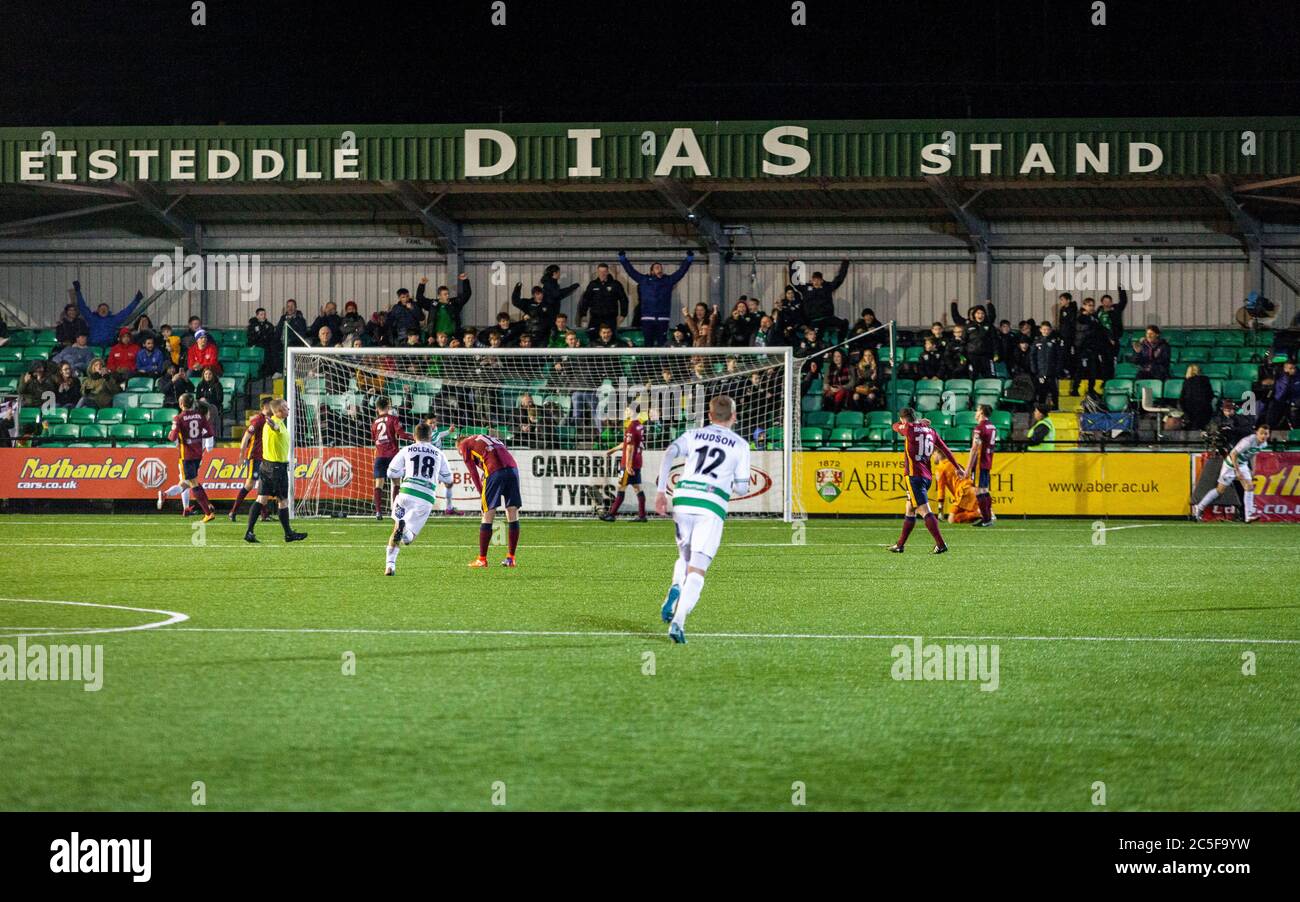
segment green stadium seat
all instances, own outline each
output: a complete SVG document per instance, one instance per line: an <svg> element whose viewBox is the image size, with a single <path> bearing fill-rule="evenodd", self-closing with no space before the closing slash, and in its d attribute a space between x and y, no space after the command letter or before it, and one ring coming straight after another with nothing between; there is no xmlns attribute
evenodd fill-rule
<svg viewBox="0 0 1300 902"><path fill-rule="evenodd" d="M20 361L24 359L24 349L10 345L0 347L0 361L11 362Z"/></svg>
<svg viewBox="0 0 1300 902"><path fill-rule="evenodd" d="M1144 389L1150 389L1153 399L1160 399L1163 388L1163 384L1162 380L1152 379L1140 379L1133 382L1133 396L1135 400L1141 401Z"/></svg>
<svg viewBox="0 0 1300 902"><path fill-rule="evenodd" d="M1000 394L994 393L977 393L972 400L972 406L976 408L982 405L986 405L992 408L996 409L1000 400Z"/></svg>
<svg viewBox="0 0 1300 902"><path fill-rule="evenodd" d="M118 408L107 408L104 410L121 410L123 417L122 422L132 423L137 425L150 422L154 411L143 408L132 408L123 410ZM105 422L102 418L98 422Z"/></svg>
<svg viewBox="0 0 1300 902"><path fill-rule="evenodd" d="M136 425L136 438L143 440L153 441L157 442L165 439L169 430L163 424L153 423L148 424L140 424Z"/></svg>
<svg viewBox="0 0 1300 902"><path fill-rule="evenodd" d="M777 449L782 447L784 439L784 429L780 427L774 427L766 432L766 440L768 449Z"/></svg>
<svg viewBox="0 0 1300 902"><path fill-rule="evenodd" d="M111 425L124 422L127 409L112 407L99 410L95 415L94 422L104 425ZM130 412L134 414L138 417L142 409L140 408L130 408Z"/></svg>
<svg viewBox="0 0 1300 902"><path fill-rule="evenodd" d="M932 412L940 409L942 404L940 396L936 394L917 394L915 409L919 412Z"/></svg>
<svg viewBox="0 0 1300 902"><path fill-rule="evenodd" d="M835 415L835 420L834 425L837 427L859 428L865 425L864 415L858 411L841 411Z"/></svg>
<svg viewBox="0 0 1300 902"><path fill-rule="evenodd" d="M822 397L820 393L813 394L811 391L801 399L801 411L806 414L812 412L821 411Z"/></svg>
<svg viewBox="0 0 1300 902"><path fill-rule="evenodd" d="M34 333L26 330L12 331L9 336L8 347L24 347L36 343L36 338Z"/></svg>
<svg viewBox="0 0 1300 902"><path fill-rule="evenodd" d="M91 439L98 440L108 440L110 427L97 424L91 424L80 427L80 433L78 437L83 440Z"/></svg>
<svg viewBox="0 0 1300 902"><path fill-rule="evenodd" d="M43 420L47 423L68 423L70 416L70 408L54 408L43 413Z"/></svg>
<svg viewBox="0 0 1300 902"><path fill-rule="evenodd" d="M1131 363L1115 363L1115 377L1120 378L1136 378L1138 371L1138 365Z"/></svg>
<svg viewBox="0 0 1300 902"><path fill-rule="evenodd" d="M923 379L917 381L915 385L915 392L918 398L922 395L941 395L944 389L944 384L942 380L936 379Z"/></svg>
<svg viewBox="0 0 1300 902"><path fill-rule="evenodd" d="M1187 333L1186 345L1194 347L1210 347L1215 344L1216 338L1214 330L1195 330Z"/></svg>
<svg viewBox="0 0 1300 902"><path fill-rule="evenodd" d="M33 345L23 350L23 358L25 361L46 360L50 358L52 351L50 347Z"/></svg>
<svg viewBox="0 0 1300 902"><path fill-rule="evenodd" d="M222 342L225 347L238 348L243 348L247 346L247 331L244 329L232 329L225 331L222 338Z"/></svg>
<svg viewBox="0 0 1300 902"><path fill-rule="evenodd" d="M1252 387L1252 382L1245 380L1228 379L1224 381L1222 388L1222 396L1227 397L1239 402L1245 394L1251 391Z"/></svg>
<svg viewBox="0 0 1300 902"><path fill-rule="evenodd" d="M1230 369L1230 378L1249 381L1253 383L1258 377L1258 372L1259 368L1257 364L1241 362L1233 365Z"/></svg>
<svg viewBox="0 0 1300 902"><path fill-rule="evenodd" d="M823 441L824 432L822 428L805 426L800 429L800 445L805 448L820 447Z"/></svg>
<svg viewBox="0 0 1300 902"><path fill-rule="evenodd" d="M962 392L969 395L973 390L973 383L971 379L957 378L945 380L943 387L945 391Z"/></svg>
<svg viewBox="0 0 1300 902"><path fill-rule="evenodd" d="M855 430L851 427L837 427L832 430L826 440L826 444L832 446L837 446L842 449L847 448L852 445L855 439Z"/></svg>
<svg viewBox="0 0 1300 902"><path fill-rule="evenodd" d="M1134 386L1134 381L1129 379L1111 379L1104 384L1103 391L1104 399L1107 410L1114 411L1122 411L1127 409L1133 396Z"/></svg>
<svg viewBox="0 0 1300 902"><path fill-rule="evenodd" d="M243 347L238 350L238 361L256 364L259 368L263 362L265 357L265 352L263 348L259 347Z"/></svg>
<svg viewBox="0 0 1300 902"><path fill-rule="evenodd" d="M576 444L576 428L572 426L558 426L556 432L557 445L561 449L573 449ZM464 430L461 430L461 434L464 434Z"/></svg>
<svg viewBox="0 0 1300 902"><path fill-rule="evenodd" d="M1180 378L1172 378L1164 381L1160 395L1161 399L1166 402L1178 402L1181 396L1181 393L1185 380Z"/></svg>
<svg viewBox="0 0 1300 902"><path fill-rule="evenodd" d="M11 395L17 393L20 382L19 378L15 377L0 375L0 396L5 395Z"/></svg>
<svg viewBox="0 0 1300 902"><path fill-rule="evenodd" d="M1231 369L1230 365L1223 363L1203 363L1201 367L1202 374L1208 377L1224 379L1229 377Z"/></svg>
<svg viewBox="0 0 1300 902"><path fill-rule="evenodd" d="M123 408L139 407L142 394L138 393L125 392L116 394L113 398L113 402L112 406Z"/></svg>
<svg viewBox="0 0 1300 902"><path fill-rule="evenodd" d="M971 396L968 392L952 390L946 388L943 397L944 406L949 409L955 410L964 410L970 407Z"/></svg>
<svg viewBox="0 0 1300 902"><path fill-rule="evenodd" d="M970 430L957 426L950 427L943 427L937 431L945 443L951 447L958 446L966 442L970 437Z"/></svg>
<svg viewBox="0 0 1300 902"><path fill-rule="evenodd" d="M881 427L889 429L894 421L894 415L891 411L872 411L867 414L865 418L865 423L867 427Z"/></svg>
<svg viewBox="0 0 1300 902"><path fill-rule="evenodd" d="M1246 332L1239 330L1219 330L1216 342L1217 346L1245 346L1246 342Z"/></svg>
<svg viewBox="0 0 1300 902"><path fill-rule="evenodd" d="M954 414L952 427L970 431L976 424L976 415L974 411L961 411Z"/></svg>
<svg viewBox="0 0 1300 902"><path fill-rule="evenodd" d="M220 376L219 381L223 387L224 393L226 396L227 405L229 404L230 396L236 393L238 384L237 380L233 377L229 376Z"/></svg>
<svg viewBox="0 0 1300 902"><path fill-rule="evenodd" d="M163 407L165 400L163 393L154 392L139 393L139 406L147 408L151 408L155 409Z"/></svg>
<svg viewBox="0 0 1300 902"><path fill-rule="evenodd" d="M164 423L170 426L171 421L180 412L178 408L163 407L150 411L150 422L159 423Z"/></svg>
<svg viewBox="0 0 1300 902"><path fill-rule="evenodd" d="M34 425L42 420L40 407L22 407L19 413L19 427Z"/></svg>
<svg viewBox="0 0 1300 902"><path fill-rule="evenodd" d="M68 413L68 423L85 424L95 422L96 414L95 408L91 407L80 407L71 409Z"/></svg>
<svg viewBox="0 0 1300 902"><path fill-rule="evenodd" d="M1213 362L1218 362L1235 363L1237 360L1238 348L1234 347L1217 346L1209 348L1209 360Z"/></svg>
<svg viewBox="0 0 1300 902"><path fill-rule="evenodd" d="M995 410L990 418L994 425L998 431L999 435L1004 441L1010 438L1013 426L1013 417L1011 411L999 410Z"/></svg>
<svg viewBox="0 0 1300 902"><path fill-rule="evenodd" d="M153 390L156 380L145 377L134 377L129 379L126 385L126 390L134 392L148 392Z"/></svg>
<svg viewBox="0 0 1300 902"><path fill-rule="evenodd" d="M67 423L65 424L56 424L49 426L43 436L51 439L70 440L77 439L81 436L82 424Z"/></svg>
<svg viewBox="0 0 1300 902"><path fill-rule="evenodd" d="M115 441L134 441L137 437L137 426L133 424L119 423L109 427L109 435Z"/></svg>
<svg viewBox="0 0 1300 902"><path fill-rule="evenodd" d="M5 360L0 360L0 376L19 378L26 371L26 367L21 361Z"/></svg>
<svg viewBox="0 0 1300 902"><path fill-rule="evenodd" d="M1240 363L1257 363L1264 353L1261 349L1249 347L1239 347L1235 349L1236 353L1235 362Z"/></svg>
<svg viewBox="0 0 1300 902"><path fill-rule="evenodd" d="M413 415L422 416L429 414L432 408L432 396L427 394L412 394L409 409Z"/></svg>
<svg viewBox="0 0 1300 902"><path fill-rule="evenodd" d="M955 413L948 412L941 410L936 410L927 417L935 428L952 426L956 415Z"/></svg>
<svg viewBox="0 0 1300 902"><path fill-rule="evenodd" d="M1003 390L1003 380L995 378L982 378L974 381L973 388L973 394L991 394L1000 395Z"/></svg>
<svg viewBox="0 0 1300 902"><path fill-rule="evenodd" d="M1223 384L1227 381L1225 378L1217 376L1209 377L1209 380L1215 397L1223 397Z"/></svg>
<svg viewBox="0 0 1300 902"><path fill-rule="evenodd" d="M811 411L803 415L803 424L807 426L821 428L831 428L835 423L836 414L832 412L822 411Z"/></svg>

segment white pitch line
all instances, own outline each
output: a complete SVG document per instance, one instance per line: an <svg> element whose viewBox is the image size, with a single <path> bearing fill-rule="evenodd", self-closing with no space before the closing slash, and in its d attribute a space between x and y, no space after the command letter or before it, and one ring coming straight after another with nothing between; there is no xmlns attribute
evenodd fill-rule
<svg viewBox="0 0 1300 902"><path fill-rule="evenodd" d="M134 632L155 629L189 620L188 615L170 611L101 603L23 598L0 597L0 602L44 604L119 610L132 612L164 615L167 619L150 623L119 627L95 628L66 628L50 629L40 632L23 632L0 636L0 638L13 638L43 636L63 636ZM20 627L0 627L0 629L24 629Z"/></svg>
<svg viewBox="0 0 1300 902"><path fill-rule="evenodd" d="M438 629L321 628L225 627L177 627L160 631L164 633L222 633L404 635L479 637L571 638L663 638L662 632L636 631ZM1221 638L1205 637L1152 637L932 635L924 638L949 641L1058 642L1089 642L1300 645L1300 639ZM692 637L744 640L803 640L858 641L909 640L917 638L916 634L759 633L715 632L692 632Z"/></svg>

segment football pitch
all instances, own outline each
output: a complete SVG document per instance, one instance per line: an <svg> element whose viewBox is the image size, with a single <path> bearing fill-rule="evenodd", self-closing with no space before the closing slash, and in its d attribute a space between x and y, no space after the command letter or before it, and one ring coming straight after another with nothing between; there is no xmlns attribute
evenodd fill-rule
<svg viewBox="0 0 1300 902"><path fill-rule="evenodd" d="M918 525L903 556L885 553L899 526L896 520L809 521L801 538L784 522L732 520L687 630L689 645L670 645L658 616L675 556L671 525L524 519L518 569L470 570L478 530L472 517L430 522L416 544L402 551L395 578L381 575L389 521L298 521L310 539L285 546L276 523L262 524L257 548L241 542L242 528L219 518L200 536L176 516L11 515L0 519L0 646L74 644L103 646L102 686L94 692L75 682L0 680L0 809L187 810L202 800L208 810L801 810L1066 810L1185 810L1300 809L1300 545L1295 527L1150 521L1001 520L993 530L947 525L948 556L929 556L930 536ZM897 679L962 674L903 657L974 646L966 679Z"/></svg>

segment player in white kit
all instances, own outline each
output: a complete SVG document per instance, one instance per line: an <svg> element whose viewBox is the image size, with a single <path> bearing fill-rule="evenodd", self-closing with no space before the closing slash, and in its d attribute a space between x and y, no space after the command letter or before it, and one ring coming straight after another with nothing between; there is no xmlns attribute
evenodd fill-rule
<svg viewBox="0 0 1300 902"><path fill-rule="evenodd" d="M1237 443L1222 464L1216 487L1212 489L1193 508L1193 516L1199 521L1203 513L1219 496L1222 492L1227 490L1235 479L1240 485L1243 493L1245 522L1250 523L1257 519L1254 509L1254 497L1252 469L1254 457L1259 453L1266 450L1271 436L1270 426L1260 424L1252 435L1246 436Z"/></svg>
<svg viewBox="0 0 1300 902"><path fill-rule="evenodd" d="M656 510L661 516L668 513L668 484L675 459L684 459L682 472L674 488L672 503L679 557L674 566L672 586L661 609L662 621L670 623L669 636L675 643L685 644L684 622L700 599L705 574L719 547L731 495L747 493L750 480L750 450L748 442L732 430L736 417L735 402L726 395L713 398L709 407L710 426L688 430L677 438L665 452L657 484Z"/></svg>
<svg viewBox="0 0 1300 902"><path fill-rule="evenodd" d="M392 514L395 524L387 546L385 575L394 576L396 561L401 546L410 544L415 540L436 504L437 483L450 487L453 481L451 470L443 452L430 441L431 433L429 425L421 423L414 428L414 442L400 449L388 465L387 478L401 480L398 493L394 500Z"/></svg>

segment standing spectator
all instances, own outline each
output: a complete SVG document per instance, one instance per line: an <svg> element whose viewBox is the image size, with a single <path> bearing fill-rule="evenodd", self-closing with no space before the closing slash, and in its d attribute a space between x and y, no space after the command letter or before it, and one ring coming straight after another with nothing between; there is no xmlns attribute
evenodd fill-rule
<svg viewBox="0 0 1300 902"><path fill-rule="evenodd" d="M1003 362L1010 368L1010 361L1017 348L1018 333L1012 331L1010 320L1003 319L998 323L995 338L995 343L997 359Z"/></svg>
<svg viewBox="0 0 1300 902"><path fill-rule="evenodd" d="M951 310L955 325L964 327L965 355L973 378L987 378L995 376L994 361L997 351L997 337L993 324L996 314L992 302L987 300L984 305L977 305L969 311L969 318L962 318L956 299L951 304Z"/></svg>
<svg viewBox="0 0 1300 902"><path fill-rule="evenodd" d="M823 395L822 410L838 412L844 408L852 395L856 381L854 372L842 350L838 349L832 351L823 375Z"/></svg>
<svg viewBox="0 0 1300 902"><path fill-rule="evenodd" d="M1170 372L1171 351L1169 343L1161 337L1161 329L1153 324L1147 327L1144 339L1140 342L1134 342L1132 346L1135 353L1134 360L1138 367L1138 379L1168 379Z"/></svg>
<svg viewBox="0 0 1300 902"><path fill-rule="evenodd" d="M672 306L672 293L675 286L684 276L694 261L694 250L688 250L684 261L672 275L665 275L662 263L652 263L648 274L641 273L631 265L624 251L619 251L618 258L628 276L637 283L641 324L646 347L661 347L665 344L670 322Z"/></svg>
<svg viewBox="0 0 1300 902"><path fill-rule="evenodd" d="M320 314L316 317L308 328L308 336L319 337L321 328L326 328L330 330L331 341L336 342L341 333L342 319L337 312L337 306L332 300L322 306Z"/></svg>
<svg viewBox="0 0 1300 902"><path fill-rule="evenodd" d="M72 365L75 371L79 374L85 373L91 361L97 357L95 353L88 343L88 333L82 332L77 335L73 344L64 348L52 357L52 362L57 364L68 363Z"/></svg>
<svg viewBox="0 0 1300 902"><path fill-rule="evenodd" d="M954 325L952 339L946 343L943 355L942 377L946 379L963 378L970 378L971 372L969 361L966 355L965 327L961 325Z"/></svg>
<svg viewBox="0 0 1300 902"><path fill-rule="evenodd" d="M1197 430L1205 428L1213 414L1214 390L1209 378L1202 374L1199 365L1193 364L1187 367L1179 403L1185 429Z"/></svg>
<svg viewBox="0 0 1300 902"><path fill-rule="evenodd" d="M765 314L760 318L758 327L751 339L751 345L755 347L767 347L777 345L780 337L776 334L773 319L770 315Z"/></svg>
<svg viewBox="0 0 1300 902"><path fill-rule="evenodd" d="M1103 378L1114 378L1114 363L1120 352L1120 341L1124 332L1123 313L1128 304L1128 297L1125 289L1121 286L1118 290L1120 300L1116 304L1110 294L1104 294L1101 299L1101 306L1097 313L1098 319L1106 336L1108 348L1103 361Z"/></svg>
<svg viewBox="0 0 1300 902"><path fill-rule="evenodd" d="M382 310L372 314L366 326L365 337L368 346L378 346L384 344L387 336L387 312Z"/></svg>
<svg viewBox="0 0 1300 902"><path fill-rule="evenodd" d="M549 307L557 313L561 310L563 300L575 292L581 285L577 282L562 288L559 284L558 278L561 268L554 263L545 268L541 283Z"/></svg>
<svg viewBox="0 0 1300 902"><path fill-rule="evenodd" d="M32 366L28 372L23 375L19 392L22 406L27 407L40 407L48 400L53 400L57 385L55 379L50 375L49 368L45 361L38 360Z"/></svg>
<svg viewBox="0 0 1300 902"><path fill-rule="evenodd" d="M211 367L218 376L222 370L219 360L219 351L217 347L212 341L206 330L198 329L195 333L195 342L188 351L186 361L186 368L192 377L201 375L203 368Z"/></svg>
<svg viewBox="0 0 1300 902"><path fill-rule="evenodd" d="M246 346L261 348L264 352L261 376L279 371L279 362L282 352L275 326L269 322L265 308L259 307L255 312L255 316L249 319L246 329Z"/></svg>
<svg viewBox="0 0 1300 902"><path fill-rule="evenodd" d="M166 355L158 348L152 335L147 335L140 350L137 352L134 365L135 373L141 376L147 376L155 379L164 373L167 360Z"/></svg>
<svg viewBox="0 0 1300 902"><path fill-rule="evenodd" d="M596 269L596 276L587 285L580 299L576 319L580 326L586 316L586 327L591 335L595 335L600 325L607 324L617 329L628 313L629 301L625 290L620 282L613 278L608 265L600 262Z"/></svg>
<svg viewBox="0 0 1300 902"><path fill-rule="evenodd" d="M79 406L82 400L82 391L79 379L71 364L64 362L59 368L55 386L55 404L62 408L71 408Z"/></svg>
<svg viewBox="0 0 1300 902"><path fill-rule="evenodd" d="M196 386L193 392L199 400L207 401L216 411L224 410L224 388L212 367L204 367L201 380Z"/></svg>
<svg viewBox="0 0 1300 902"><path fill-rule="evenodd" d="M1027 337L1015 332L1016 343L1009 354L1006 362L1008 376L1013 379L1020 375L1026 375L1032 378L1031 361L1031 355L1032 341Z"/></svg>
<svg viewBox="0 0 1300 902"><path fill-rule="evenodd" d="M522 283L516 283L512 292L511 304L522 312L522 318L533 345L537 347L545 347L550 344L553 331L556 331L557 319L567 328L567 318L548 300L544 288L540 285L533 286L529 299L525 300L522 296ZM561 342L566 339L565 333L561 331L557 333Z"/></svg>
<svg viewBox="0 0 1300 902"><path fill-rule="evenodd" d="M397 301L388 312L385 323L387 344L395 347L406 345L408 335L412 333L418 334L422 317L408 289L402 288L397 291Z"/></svg>
<svg viewBox="0 0 1300 902"><path fill-rule="evenodd" d="M1283 365L1282 372L1275 377L1272 394L1266 412L1267 422L1274 430L1291 430L1300 420L1300 378L1297 374L1297 365L1293 360L1287 360Z"/></svg>
<svg viewBox="0 0 1300 902"><path fill-rule="evenodd" d="M1063 340L1054 330L1050 322L1046 320L1039 323L1039 334L1031 347L1029 358L1029 370L1036 384L1035 401L1047 410L1055 409L1059 404L1059 384L1063 371L1065 352Z"/></svg>
<svg viewBox="0 0 1300 902"><path fill-rule="evenodd" d="M944 371L944 354L938 341L933 336L928 336L924 339L923 352L917 362L916 369L918 379L936 379L941 378Z"/></svg>
<svg viewBox="0 0 1300 902"><path fill-rule="evenodd" d="M89 331L86 321L79 315L77 305L71 303L64 306L63 314L55 328L56 339L63 348L74 344L78 335L85 335L89 343Z"/></svg>
<svg viewBox="0 0 1300 902"><path fill-rule="evenodd" d="M748 317L748 308L745 300L740 300L735 304L727 321L722 328L719 341L722 346L731 347L744 347L750 345L752 334Z"/></svg>
<svg viewBox="0 0 1300 902"><path fill-rule="evenodd" d="M184 370L173 364L167 366L165 373L157 380L154 390L164 395L164 406L174 408L179 406L179 396L195 392L195 386Z"/></svg>
<svg viewBox="0 0 1300 902"><path fill-rule="evenodd" d="M93 312L82 295L80 281L73 281L73 287L76 299L77 308L88 327L91 345L106 347L112 344L117 333L130 318L143 299L143 293L138 291L128 305L116 313L112 313L107 303L100 303Z"/></svg>
<svg viewBox="0 0 1300 902"><path fill-rule="evenodd" d="M524 326L523 322L511 322L509 310L501 310L497 316L497 329L501 334L503 347L516 347Z"/></svg>
<svg viewBox="0 0 1300 902"><path fill-rule="evenodd" d="M122 390L122 382L108 370L101 359L95 358L88 366L87 374L82 380L83 406L93 407L99 409L110 407L116 394Z"/></svg>
<svg viewBox="0 0 1300 902"><path fill-rule="evenodd" d="M1219 411L1206 424L1204 435L1207 449L1220 456L1227 456L1238 442L1254 430L1250 418L1237 413L1235 401L1226 397L1221 399Z"/></svg>
<svg viewBox="0 0 1300 902"><path fill-rule="evenodd" d="M794 260L789 261L787 265L791 286L795 287L806 322L818 329L819 333L825 337L828 330L833 330L839 338L847 332L849 324L847 320L836 316L833 294L844 282L850 263L849 259L843 259L840 264L837 274L829 283L825 281L821 271L813 271L809 284L794 286Z"/></svg>
<svg viewBox="0 0 1300 902"><path fill-rule="evenodd" d="M345 304L345 311L341 320L339 334L341 342L344 346L352 346L352 339L361 336L364 332L366 325L365 319L359 314L357 303L353 300L348 300Z"/></svg>
<svg viewBox="0 0 1300 902"><path fill-rule="evenodd" d="M1071 396L1078 396L1081 383L1086 394L1099 394L1104 372L1104 357L1109 347L1109 339L1095 313L1095 301L1091 298L1085 298L1077 313L1072 316L1074 359L1075 368L1072 374Z"/></svg>
<svg viewBox="0 0 1300 902"><path fill-rule="evenodd" d="M881 324L871 308L863 308L859 321L853 325L850 336L855 339L853 345L855 349L877 349L888 342L888 331L879 328Z"/></svg>
<svg viewBox="0 0 1300 902"><path fill-rule="evenodd" d="M135 370L136 357L140 349L133 341L130 329L125 327L120 330L117 344L113 345L108 355L107 364L109 370L121 376L129 377Z"/></svg>
<svg viewBox="0 0 1300 902"><path fill-rule="evenodd" d="M719 322L719 314L716 304L711 311L705 303L696 303L692 313L688 314L685 307L681 309L685 318L684 324L690 336L692 346L707 346L711 344L712 336L716 335ZM701 340L702 334L706 340Z"/></svg>
<svg viewBox="0 0 1300 902"><path fill-rule="evenodd" d="M281 348L286 345L305 346L308 329L304 315L298 310L295 299L291 298L286 301L284 311L277 324L277 348Z"/></svg>
<svg viewBox="0 0 1300 902"><path fill-rule="evenodd" d="M1055 311L1056 329L1061 340L1066 356L1063 362L1063 372L1070 374L1075 373L1076 363L1074 356L1075 321L1078 313L1078 307L1073 301L1072 294L1068 292L1059 294Z"/></svg>
<svg viewBox="0 0 1300 902"><path fill-rule="evenodd" d="M458 280L462 289L458 295L452 296L447 285L438 286L434 299L427 298L425 294L428 277L422 277L417 287L416 304L427 314L428 330L432 333L443 332L452 335L462 331L462 313L472 296L472 289L467 273L459 273Z"/></svg>

